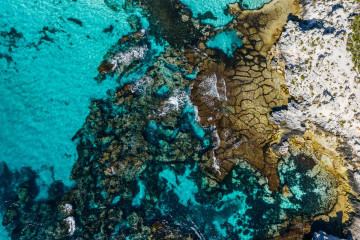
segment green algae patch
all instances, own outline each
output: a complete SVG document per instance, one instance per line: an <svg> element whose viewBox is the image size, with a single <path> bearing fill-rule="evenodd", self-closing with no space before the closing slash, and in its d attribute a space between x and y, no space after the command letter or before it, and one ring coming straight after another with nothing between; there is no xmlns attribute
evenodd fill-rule
<svg viewBox="0 0 360 240"><path fill-rule="evenodd" d="M352 22L352 28L353 32L351 33L349 37L347 47L348 45L348 49L353 55L353 60L354 64L357 69L357 71L360 71L360 16L358 15L357 15Z"/></svg>

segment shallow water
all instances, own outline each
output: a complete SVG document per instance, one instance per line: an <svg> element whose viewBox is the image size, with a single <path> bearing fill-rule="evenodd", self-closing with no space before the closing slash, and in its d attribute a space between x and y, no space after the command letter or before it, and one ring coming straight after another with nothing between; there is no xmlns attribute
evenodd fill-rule
<svg viewBox="0 0 360 240"><path fill-rule="evenodd" d="M30 166L41 175L39 182L46 189L47 185L55 180L61 180L67 185L71 184L69 177L72 166L77 158L76 145L71 139L84 122L89 111L90 99L105 97L107 89L113 89L117 84L113 81L106 81L100 84L92 79L97 75L97 67L101 61L102 57L115 42L131 29L126 21L127 15L123 12L115 12L108 8L102 0L89 1L85 0L73 1L17 1L5 0L0 2L0 54L11 57L11 60L4 58L0 58L0 79L1 89L0 112L0 148L1 160L6 162L11 169L18 169L25 166Z"/></svg>
<svg viewBox="0 0 360 240"><path fill-rule="evenodd" d="M206 45L210 48L214 48L219 49L225 53L229 57L233 57L233 53L235 50L243 45L241 39L237 36L235 31L225 31L218 34L207 42Z"/></svg>
<svg viewBox="0 0 360 240"><path fill-rule="evenodd" d="M12 56L12 61L7 63L5 59L1 59L2 72L1 77L2 98L0 103L1 123L0 139L2 160L6 162L10 168L18 168L24 166L29 166L46 171L50 166L54 166L54 178L70 184L69 177L71 168L76 158L76 145L71 139L84 122L89 110L90 98L97 98L106 96L106 91L115 87L116 83L108 81L98 85L93 79L97 74L96 68L109 47L130 30L126 20L127 15L122 12L116 13L107 8L103 1L80 1L76 2L68 1L38 1L34 2L24 1L2 1L0 9L2 17L0 23L4 34L14 28L22 37L16 39L12 45L8 35L0 38L0 53ZM82 26L72 21L68 18L80 19ZM111 24L115 29L111 32L104 32ZM43 36L49 36L47 41ZM42 32L45 27L48 31Z"/></svg>
<svg viewBox="0 0 360 240"><path fill-rule="evenodd" d="M230 22L233 18L230 14L226 13L227 5L238 2L242 8L251 10L261 8L265 4L272 0L240 0L242 1L236 0L199 0L195 1L191 0L181 0L181 2L190 8L194 15L194 17L201 19L202 23L210 24L217 27L223 26Z"/></svg>

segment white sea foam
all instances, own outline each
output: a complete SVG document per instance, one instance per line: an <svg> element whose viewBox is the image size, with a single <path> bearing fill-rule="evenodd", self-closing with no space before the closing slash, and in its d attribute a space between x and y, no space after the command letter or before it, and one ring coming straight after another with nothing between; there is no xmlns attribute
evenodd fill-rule
<svg viewBox="0 0 360 240"><path fill-rule="evenodd" d="M110 61L110 63L114 65L113 69L111 70L115 70L119 65L124 64L128 64L137 59L143 59L148 51L148 49L146 45L142 46L137 46L132 48L125 52L121 52L115 55Z"/></svg>
<svg viewBox="0 0 360 240"><path fill-rule="evenodd" d="M64 214L68 215L72 213L73 210L73 206L71 204L67 203L62 206L62 210L64 213Z"/></svg>
<svg viewBox="0 0 360 240"><path fill-rule="evenodd" d="M76 227L75 222L75 218L72 216L70 216L66 218L62 221L65 221L68 225L68 235L71 236L75 233Z"/></svg>

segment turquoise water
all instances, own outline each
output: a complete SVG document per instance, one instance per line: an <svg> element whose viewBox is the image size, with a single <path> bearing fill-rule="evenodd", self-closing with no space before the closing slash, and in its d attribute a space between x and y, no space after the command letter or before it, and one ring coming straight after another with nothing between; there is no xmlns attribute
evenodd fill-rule
<svg viewBox="0 0 360 240"><path fill-rule="evenodd" d="M210 24L216 27L222 26L225 25L230 22L233 18L230 14L225 14L224 10L226 9L228 4L233 3L238 1L234 0L200 0L196 1L190 0L181 0L181 2L190 8L194 15L194 17L198 18L202 16L203 16L202 22L208 24Z"/></svg>
<svg viewBox="0 0 360 240"><path fill-rule="evenodd" d="M115 13L106 7L103 1L80 1L75 2L65 1L58 3L54 1L40 1L33 3L26 1L2 1L0 9L2 17L0 23L3 31L9 31L13 27L24 36L15 42L16 47L9 47L10 40L6 37L0 38L0 52L11 56L13 60L9 65L5 59L1 59L1 84L2 98L0 104L1 119L0 144L2 159L12 168L24 166L31 166L35 169L42 169L46 170L48 166L54 166L54 178L69 183L69 172L76 158L75 144L71 139L84 122L86 117L89 112L90 98L106 96L106 91L116 86L114 82L107 81L98 85L93 79L97 74L97 66L111 45L130 30L126 22L126 16L123 12ZM45 27L50 28L46 33L51 40L41 40L45 35L40 32ZM103 33L104 29L111 25L115 26L113 33ZM82 26L66 19L75 18L82 22Z"/></svg>
<svg viewBox="0 0 360 240"><path fill-rule="evenodd" d="M102 0L50 1L1 0L0 5L0 71L1 96L0 105L0 148L1 160L6 162L11 169L18 169L25 166L30 166L41 175L38 182L46 191L47 185L55 180L61 180L67 185L71 184L69 178L71 169L77 157L76 144L71 139L84 122L89 111L90 99L105 97L107 89L113 89L117 84L113 81L108 81L98 84L93 79L97 74L97 68L101 61L102 57L117 40L130 31L130 27L126 21L128 15L122 11L115 12L108 8ZM4 232L0 228L0 239L6 239ZM40 196L46 197L45 190Z"/></svg>
<svg viewBox="0 0 360 240"><path fill-rule="evenodd" d="M145 196L145 193L146 187L142 181L139 181L138 184L139 191L137 195L135 197L132 202L132 206L136 207L140 207L142 200Z"/></svg>
<svg viewBox="0 0 360 240"><path fill-rule="evenodd" d="M259 178L260 174L255 174L248 164L236 167L228 174L232 177L224 180L217 191L211 191L207 181L199 178L199 168L197 164L180 167L165 167L158 175L159 181L146 183L149 185L156 184L155 188L149 186L146 190L150 196L154 190L160 188L161 196L157 206L163 216L176 216L176 221L181 225L197 229L202 235L204 239L260 239L261 234L273 228L277 229L277 224L292 215L303 214L316 214L319 209L329 209L327 197L331 198L334 193L328 190L332 180L324 181L326 179L332 179L328 176L317 176L311 179L308 171L302 172L294 164L295 157L283 161L278 168L282 184L287 184L292 190L293 196L285 198L278 192L270 192L265 179ZM200 190L205 187L210 190L208 192Z"/></svg>
<svg viewBox="0 0 360 240"><path fill-rule="evenodd" d="M236 35L236 31L225 31L218 34L207 42L206 45L210 48L215 48L221 50L230 57L232 57L235 50L243 45L243 44L240 38Z"/></svg>
<svg viewBox="0 0 360 240"><path fill-rule="evenodd" d="M241 4L244 9L257 9L261 8L264 4L271 2L271 0L242 0Z"/></svg>
<svg viewBox="0 0 360 240"><path fill-rule="evenodd" d="M213 25L214 27L218 27L223 26L229 23L233 18L231 15L226 12L227 6L229 4L239 2L240 6L246 9L252 10L261 8L265 4L270 2L272 0L240 0L242 1L236 0L196 0L198 1L190 0L179 0L184 4L193 12L195 18L199 18L204 23Z"/></svg>
<svg viewBox="0 0 360 240"><path fill-rule="evenodd" d="M171 91L168 87L164 86L162 86L156 93L156 95L160 98L165 98L170 96Z"/></svg>
<svg viewBox="0 0 360 240"><path fill-rule="evenodd" d="M180 203L184 206L188 206L189 202L190 203L197 205L198 204L195 199L195 195L198 191L198 188L195 183L191 180L190 175L193 171L196 171L196 167L195 165L194 169L190 169L190 166L187 166L185 171L183 175L179 175L177 176L174 171L170 169L166 169L161 172L160 171L159 178L160 180L165 179L167 182L167 190L170 191L172 190L176 194L178 198Z"/></svg>
<svg viewBox="0 0 360 240"><path fill-rule="evenodd" d="M181 225L189 224L190 228L199 229L204 239L253 239L256 231L259 234L260 229L268 227L279 219L280 215L279 205L283 203L286 209L293 209L294 204L286 199L282 198L280 194L273 194L265 188L259 184L259 180L252 171L246 168L238 168L232 171L232 178L225 182L220 191L216 192L209 191L208 193L201 192L199 185L204 185L208 184L206 181L197 179L198 166L196 164L192 167L186 164L184 171L167 168L163 170L159 173L159 184L164 183L161 197L158 206L159 209L163 215L177 216L177 219ZM262 223L257 220L262 218ZM168 193L170 196L166 197Z"/></svg>

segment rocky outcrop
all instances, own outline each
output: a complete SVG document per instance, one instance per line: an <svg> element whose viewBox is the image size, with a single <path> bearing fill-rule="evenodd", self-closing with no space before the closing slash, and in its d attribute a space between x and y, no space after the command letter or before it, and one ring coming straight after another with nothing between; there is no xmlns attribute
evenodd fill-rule
<svg viewBox="0 0 360 240"><path fill-rule="evenodd" d="M269 120L270 114L275 108L286 106L289 97L285 84L284 72L277 70L276 66L271 65L272 57L271 50L272 46L279 38L282 28L286 23L289 14L296 14L299 9L297 1L282 1L274 1L260 10L248 11L243 11L235 4L230 8L230 12L237 17L237 24L231 25L242 38L244 46L235 53L235 57L228 65L218 60L209 58L205 60L198 76L194 83L192 91L192 100L198 109L201 124L205 126L214 125L216 129L217 145L209 153L209 158L214 160L219 166L220 170L212 169L213 174L219 179L223 179L238 159L244 159L263 173L268 178L271 189L276 191L279 186L279 180L277 172L277 157L269 150L269 145L275 136L277 127ZM209 92L219 91L217 95Z"/></svg>

